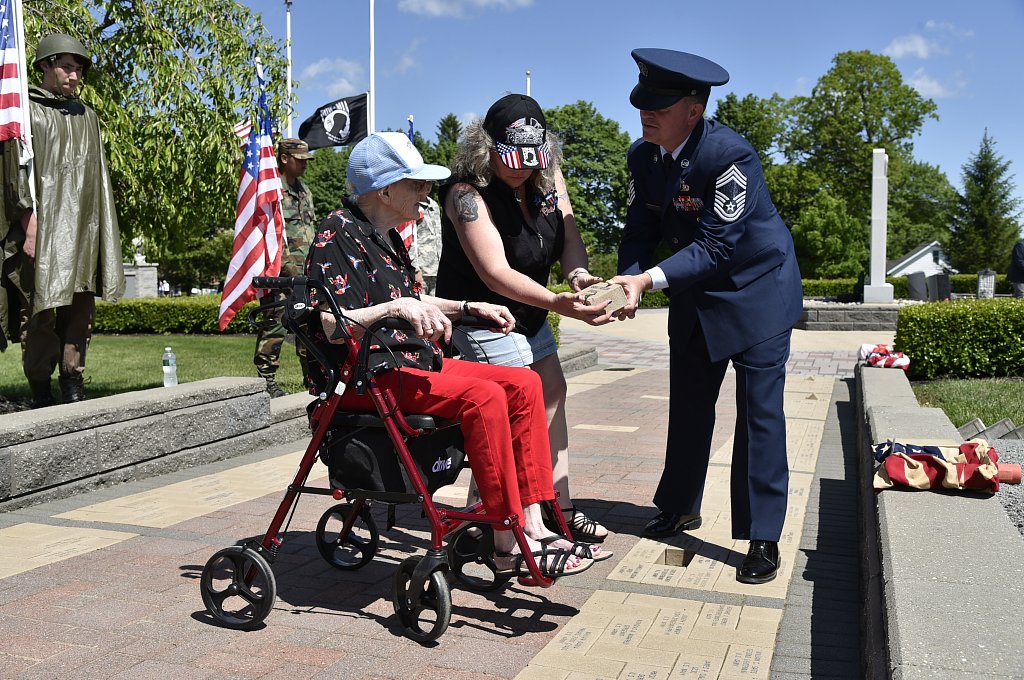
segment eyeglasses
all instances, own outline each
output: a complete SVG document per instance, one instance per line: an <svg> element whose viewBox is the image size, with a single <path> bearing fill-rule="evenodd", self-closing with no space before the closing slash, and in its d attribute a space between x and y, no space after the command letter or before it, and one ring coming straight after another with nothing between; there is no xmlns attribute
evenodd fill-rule
<svg viewBox="0 0 1024 680"><path fill-rule="evenodd" d="M412 188L417 192L421 192L425 190L429 191L432 188L433 182L432 180L426 180L407 178L407 180Z"/></svg>

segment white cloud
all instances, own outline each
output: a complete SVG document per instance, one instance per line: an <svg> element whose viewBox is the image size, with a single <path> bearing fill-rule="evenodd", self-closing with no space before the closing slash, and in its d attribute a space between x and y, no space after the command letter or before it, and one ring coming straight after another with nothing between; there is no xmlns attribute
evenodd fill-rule
<svg viewBox="0 0 1024 680"><path fill-rule="evenodd" d="M929 98L947 98L953 96L955 93L953 89L935 79L927 74L923 68L918 68L913 75L907 79L907 83L916 90L923 96Z"/></svg>
<svg viewBox="0 0 1024 680"><path fill-rule="evenodd" d="M343 59L334 59L324 58L304 68L299 75L300 84L305 88L317 88L325 90L330 97L339 98L365 91L363 70L363 66L359 62Z"/></svg>
<svg viewBox="0 0 1024 680"><path fill-rule="evenodd" d="M974 38L974 31L971 29L964 29L960 28L951 22L941 22L933 20L928 20L925 24L926 30L936 32L946 36L961 38Z"/></svg>
<svg viewBox="0 0 1024 680"><path fill-rule="evenodd" d="M467 9L486 10L495 8L509 11L531 6L535 0L399 0L399 10L411 13L433 17L440 17L444 16L461 17L465 15Z"/></svg>
<svg viewBox="0 0 1024 680"><path fill-rule="evenodd" d="M415 55L418 49L425 41L421 38L416 38L409 46L393 69L396 74L405 74L416 68L420 64Z"/></svg>
<svg viewBox="0 0 1024 680"><path fill-rule="evenodd" d="M911 34L895 38L883 51L885 55L898 59L908 56L924 59L946 52L938 43L929 40L920 34Z"/></svg>
<svg viewBox="0 0 1024 680"><path fill-rule="evenodd" d="M895 37L883 51L886 55L896 59L911 57L925 60L936 56L950 53L949 43L971 39L975 36L973 30L961 28L950 22L944 22L933 20L927 20L924 25L924 32Z"/></svg>

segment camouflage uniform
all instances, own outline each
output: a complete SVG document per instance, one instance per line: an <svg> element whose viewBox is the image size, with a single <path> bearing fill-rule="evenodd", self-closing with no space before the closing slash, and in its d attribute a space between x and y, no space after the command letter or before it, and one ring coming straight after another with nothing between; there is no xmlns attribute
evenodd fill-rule
<svg viewBox="0 0 1024 680"><path fill-rule="evenodd" d="M422 217L415 224L415 237L409 252L414 267L422 275L424 282L424 293L434 295L441 249L441 221L440 208L435 200L428 196L425 201L420 204Z"/></svg>
<svg viewBox="0 0 1024 680"><path fill-rule="evenodd" d="M317 227L311 191L300 179L296 179L296 185L289 185L283 181L282 215L284 220L286 241L282 255L281 276L304 276L306 255L314 239ZM287 333L281 323L283 308L273 310L264 317L269 328L258 330L254 358L254 363L260 376L266 378L274 378L279 367L281 348ZM263 296L260 303L267 304L286 298L290 291L275 290ZM297 344L297 351L304 378L308 375L304 348Z"/></svg>

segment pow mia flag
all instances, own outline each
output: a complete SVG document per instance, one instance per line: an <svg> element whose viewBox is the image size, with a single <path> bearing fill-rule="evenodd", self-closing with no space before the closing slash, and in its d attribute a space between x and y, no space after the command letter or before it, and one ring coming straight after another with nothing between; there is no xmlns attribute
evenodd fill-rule
<svg viewBox="0 0 1024 680"><path fill-rule="evenodd" d="M344 146L356 143L366 137L368 129L367 118L367 93L333 101L320 107L299 126L298 137L306 142L310 150L334 146Z"/></svg>

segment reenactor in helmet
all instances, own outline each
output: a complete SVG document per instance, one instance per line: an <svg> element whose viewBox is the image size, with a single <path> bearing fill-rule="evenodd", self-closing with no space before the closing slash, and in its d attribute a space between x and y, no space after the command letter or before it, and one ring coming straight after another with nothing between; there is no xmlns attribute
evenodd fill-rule
<svg viewBox="0 0 1024 680"><path fill-rule="evenodd" d="M307 143L297 138L286 138L279 141L276 149L282 182L282 211L285 229L285 243L282 255L281 276L304 276L306 256L315 237L317 225L311 191L300 179L307 169L308 161L314 156L309 151ZM280 354L286 333L282 323L283 309L278 308L264 314L265 325L258 330L254 355L254 363L258 373L266 382L266 390L273 398L288 394L277 384L276 375L280 365ZM270 304L287 296L292 291L273 291L261 298L261 304ZM304 380L308 377L305 349L297 343L297 352Z"/></svg>
<svg viewBox="0 0 1024 680"><path fill-rule="evenodd" d="M35 205L23 210L3 246L10 257L4 269L20 294L20 320L23 367L33 394L33 408L55 404L50 378L58 367L61 402L74 402L83 399L85 360L95 314L96 295L112 302L122 297L125 286L119 229L98 118L76 95L93 61L80 41L66 34L49 34L40 40L33 63L42 75L42 87L29 87L29 118L33 135Z"/></svg>

